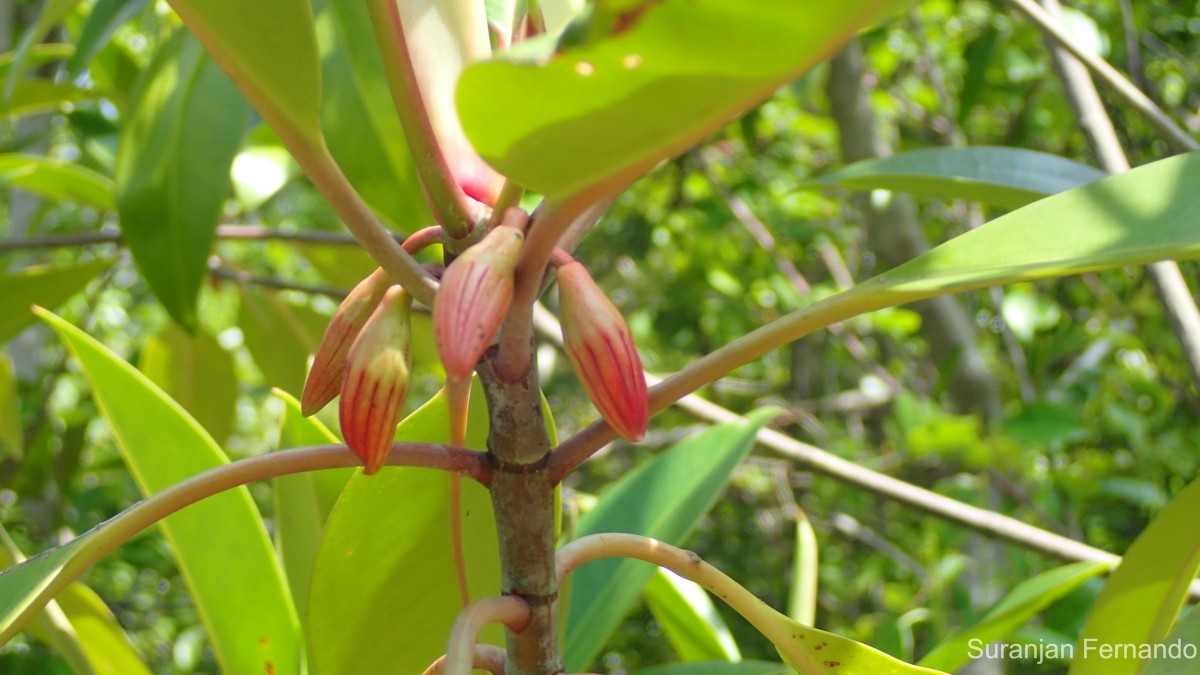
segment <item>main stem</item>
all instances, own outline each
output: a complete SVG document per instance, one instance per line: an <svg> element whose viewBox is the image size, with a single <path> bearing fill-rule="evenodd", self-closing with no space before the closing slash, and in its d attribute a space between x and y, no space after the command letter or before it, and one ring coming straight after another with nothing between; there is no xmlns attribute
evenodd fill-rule
<svg viewBox="0 0 1200 675"><path fill-rule="evenodd" d="M554 562L555 528L554 485L549 472L550 441L546 428L535 365L514 381L504 380L494 368L497 350L493 347L478 366L488 405L490 421L488 456L493 468L490 492L498 532L502 593L521 597L531 609L529 625L519 632L507 630L507 675L554 675L562 671L557 649L557 630L554 619L557 585ZM532 342L528 340L526 348L532 350Z"/></svg>

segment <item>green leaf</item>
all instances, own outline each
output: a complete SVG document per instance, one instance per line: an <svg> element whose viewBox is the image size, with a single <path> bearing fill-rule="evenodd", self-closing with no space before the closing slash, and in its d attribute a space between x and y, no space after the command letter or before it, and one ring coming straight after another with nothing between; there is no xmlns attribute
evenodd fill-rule
<svg viewBox="0 0 1200 675"><path fill-rule="evenodd" d="M173 323L168 323L159 333L147 342L140 356L138 368L166 394L181 405L214 439L226 440L232 432L238 392L232 356L222 348L212 336L202 330L190 335Z"/></svg>
<svg viewBox="0 0 1200 675"><path fill-rule="evenodd" d="M6 342L23 330L34 323L36 317L28 310L33 304L54 309L79 291L89 282L112 265L114 260L98 260L69 266L43 266L29 267L14 273L0 275L0 342Z"/></svg>
<svg viewBox="0 0 1200 675"><path fill-rule="evenodd" d="M409 468L385 468L372 477L357 472L346 487L329 517L313 574L309 605L308 634L315 671L321 675L372 673L420 673L444 652L452 623L462 607L454 563L448 510L450 477L443 472ZM494 521L488 491L471 481L462 481L462 527L471 598L499 594L499 565ZM448 443L448 408L441 393L400 423L396 439ZM472 393L466 447L484 449L489 425L482 390L477 384ZM484 633L486 642L499 645L502 633L494 626Z"/></svg>
<svg viewBox="0 0 1200 675"><path fill-rule="evenodd" d="M843 637L800 624L781 614L775 613L771 620L770 630L775 636L768 635L787 663L804 675L830 675L834 673L846 673L880 675L934 675L942 672L918 666L913 666L871 647Z"/></svg>
<svg viewBox="0 0 1200 675"><path fill-rule="evenodd" d="M41 10L33 26L24 31L12 57L11 64L8 70L4 88L4 106L11 105L19 81L29 64L30 54L52 29L61 22L74 7L79 0L46 0L42 4Z"/></svg>
<svg viewBox="0 0 1200 675"><path fill-rule="evenodd" d="M186 31L179 31L157 54L133 98L133 109L122 130L115 169L118 209L126 243L152 291L174 319L190 330L195 326L195 301L207 270L207 262L229 186L230 169L248 119L248 106L229 80Z"/></svg>
<svg viewBox="0 0 1200 675"><path fill-rule="evenodd" d="M12 153L0 155L0 182L35 192L50 199L75 202L107 210L114 209L113 182L108 177L74 163L38 155Z"/></svg>
<svg viewBox="0 0 1200 675"><path fill-rule="evenodd" d="M988 644L1006 637L1058 599L1068 594L1088 580L1108 570L1112 566L1106 563L1080 562L1049 570L1019 584L984 616L978 623L943 640L919 661L918 665L953 672L970 660L970 644Z"/></svg>
<svg viewBox="0 0 1200 675"><path fill-rule="evenodd" d="M20 404L16 379L12 363L7 354L0 353L0 459L20 460L24 454L23 433L20 412Z"/></svg>
<svg viewBox="0 0 1200 675"><path fill-rule="evenodd" d="M856 190L882 189L938 198L970 200L1007 208L1016 208L1045 197L1098 180L1107 175L1102 171L1055 155L1017 148L977 147L925 149L901 153L890 157L860 161L824 174L805 183L807 187L833 186Z"/></svg>
<svg viewBox="0 0 1200 675"><path fill-rule="evenodd" d="M706 591L697 584L660 568L651 578L643 590L643 597L649 609L678 657L685 662L699 662L711 660L735 661L740 659L740 652L730 632L714 606Z"/></svg>
<svg viewBox="0 0 1200 675"><path fill-rule="evenodd" d="M314 566L327 519L338 497L353 473L353 468L293 474L276 478L274 491L277 543L297 610L302 620L307 621L308 595ZM299 403L293 396L277 389L274 393L284 402L285 410L280 432L279 448L286 448L339 443L339 439L315 418L303 418Z"/></svg>
<svg viewBox="0 0 1200 675"><path fill-rule="evenodd" d="M230 673L300 672L303 647L297 619L261 518L244 486L207 499L160 522L202 619L222 670ZM158 492L203 471L228 463L226 456L196 422L145 377L86 334L52 314L39 309L39 316L53 327L83 368L98 406L111 427L128 468L143 495ZM78 546L72 544L50 551L38 564L15 576L26 589L45 585L68 564ZM104 537L104 527L78 538L86 547L88 539Z"/></svg>
<svg viewBox="0 0 1200 675"><path fill-rule="evenodd" d="M1170 650L1161 658L1155 658L1146 663L1143 675L1193 675L1200 666L1200 658L1190 657L1182 651L1189 646L1195 649L1200 649L1200 612L1194 606L1189 614L1179 621L1163 643L1169 647L1177 645L1173 654Z"/></svg>
<svg viewBox="0 0 1200 675"><path fill-rule="evenodd" d="M580 519L576 537L605 532L622 532L647 536L675 545L681 544L723 491L733 471L750 450L757 431L778 413L777 409L762 409L740 421L715 426L680 443L630 472L601 495L595 507ZM583 671L596 657L611 634L636 601L644 586L654 574L654 568L644 562L621 559L606 559L589 563L573 573L572 590L565 628L564 658L568 672Z"/></svg>
<svg viewBox="0 0 1200 675"><path fill-rule="evenodd" d="M324 89L322 103L322 117L329 149L348 178L367 202L401 231L411 232L433 222L389 90L365 3L358 0L315 0L317 35L322 46Z"/></svg>
<svg viewBox="0 0 1200 675"><path fill-rule="evenodd" d="M279 134L309 145L319 145L321 140L320 101L320 71L311 8L308 0L256 0L250 4L242 0L170 0L170 4L200 41L222 66L258 111Z"/></svg>
<svg viewBox="0 0 1200 675"><path fill-rule="evenodd" d="M141 12L147 5L150 0L98 0L93 7L77 38L74 52L65 67L67 78L73 79L79 76L90 62L109 41L117 29Z"/></svg>
<svg viewBox="0 0 1200 675"><path fill-rule="evenodd" d="M1096 601L1080 635L1079 645L1115 645L1120 644L1153 645L1165 639L1187 597L1189 587L1200 569L1200 531L1195 526L1196 513L1200 511L1200 480L1195 480L1181 491L1151 522L1126 552ZM1146 664L1140 658L1126 658L1120 653L1107 659L1097 650L1080 649L1077 653L1070 670L1071 675L1140 673Z"/></svg>
<svg viewBox="0 0 1200 675"><path fill-rule="evenodd" d="M618 35L565 51L552 58L522 58L520 48L504 58L468 66L459 82L458 107L464 130L480 155L502 173L556 201L597 184L615 188L698 142L831 54L863 26L908 3L901 0L813 0L800 6L793 0L664 0L651 3L634 25Z"/></svg>
<svg viewBox="0 0 1200 675"><path fill-rule="evenodd" d="M783 664L758 661L743 661L735 663L722 662L671 664L634 671L634 675L790 675L793 671L787 666Z"/></svg>
<svg viewBox="0 0 1200 675"><path fill-rule="evenodd" d="M102 94L99 90L84 88L40 78L30 78L21 80L15 84L5 104L0 107L0 114L11 116L27 115L57 110L67 104L95 100L100 98Z"/></svg>
<svg viewBox="0 0 1200 675"><path fill-rule="evenodd" d="M796 537L792 581L789 597L788 613L791 618L805 625L815 625L818 596L819 547L814 529L806 514L796 507Z"/></svg>
<svg viewBox="0 0 1200 675"><path fill-rule="evenodd" d="M277 293L239 286L241 301L238 321L246 346L262 373L267 384L281 389L295 396L300 396L303 390L309 356L315 353L329 319L309 307L293 304L280 297Z"/></svg>

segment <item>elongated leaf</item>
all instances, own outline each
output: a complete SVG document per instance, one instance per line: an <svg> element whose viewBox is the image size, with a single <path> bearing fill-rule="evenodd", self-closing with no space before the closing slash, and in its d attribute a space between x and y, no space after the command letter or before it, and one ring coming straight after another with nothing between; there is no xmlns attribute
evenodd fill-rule
<svg viewBox="0 0 1200 675"><path fill-rule="evenodd" d="M1200 670L1200 658L1193 653L1200 651L1200 612L1193 608L1188 615L1179 621L1174 629L1162 643L1170 648L1174 646L1174 651L1169 651L1161 657L1150 660L1145 666L1144 675L1190 675ZM1187 650L1190 645L1192 650Z"/></svg>
<svg viewBox="0 0 1200 675"><path fill-rule="evenodd" d="M1200 512L1200 480L1195 480L1181 491L1152 521L1124 555L1121 563L1110 577L1092 609L1080 635L1080 645L1115 645L1129 643L1137 645L1155 645L1166 637L1187 597L1189 587L1200 569L1200 530L1195 527L1196 512ZM1070 670L1071 675L1140 673L1146 663L1135 655L1132 659L1123 651L1107 657L1098 650L1081 649L1076 654Z"/></svg>
<svg viewBox="0 0 1200 675"><path fill-rule="evenodd" d="M874 648L840 636L803 625L775 611L769 626L757 625L773 643L788 664L804 675L829 675L833 673L859 673L877 675L945 675L940 671L908 664Z"/></svg>
<svg viewBox="0 0 1200 675"><path fill-rule="evenodd" d="M643 589L644 600L678 657L685 662L700 662L712 660L736 661L740 659L740 653L734 640L705 590L695 583L680 577L665 569L658 569Z"/></svg>
<svg viewBox="0 0 1200 675"><path fill-rule="evenodd" d="M462 606L455 569L448 511L450 478L442 472L420 469L384 469L372 477L356 473L344 490L328 520L313 575L309 606L308 634L315 671L321 675L373 673L420 673L444 652L451 625ZM494 521L487 491L471 481L462 481L462 524L471 597L476 598L499 593L499 565ZM448 408L440 394L399 424L397 439L448 443ZM488 425L482 392L477 385L472 393L467 447L484 449ZM485 632L485 641L498 645L503 638L495 626Z"/></svg>
<svg viewBox="0 0 1200 675"><path fill-rule="evenodd" d="M268 384L296 396L302 393L309 356L315 353L329 319L309 307L292 304L272 292L243 287L239 288L241 299L238 324L242 331L246 345Z"/></svg>
<svg viewBox="0 0 1200 675"><path fill-rule="evenodd" d="M1047 571L1019 584L994 607L976 624L943 640L921 659L919 664L926 667L949 671L954 671L970 660L970 644L989 644L1010 634L1055 601L1071 592L1085 582L1109 569L1110 565L1104 563L1080 562Z"/></svg>
<svg viewBox="0 0 1200 675"><path fill-rule="evenodd" d="M772 408L756 412L743 421L715 426L680 443L630 472L603 494L594 508L580 519L577 537L606 532L623 532L648 536L675 545L682 542L723 491L734 469L751 449L756 432L778 412ZM629 611L654 572L653 567L638 560L606 559L590 563L574 572L564 643L564 658L568 672L583 672L595 658L621 620Z"/></svg>
<svg viewBox="0 0 1200 675"><path fill-rule="evenodd" d="M857 190L885 189L945 199L964 199L1010 208L1019 207L1048 195L1074 188L1105 177L1102 171L1055 155L1023 149L1003 147L966 147L962 148L936 148L911 151L884 158L860 161L822 175L809 182L807 186L837 186Z"/></svg>
<svg viewBox="0 0 1200 675"><path fill-rule="evenodd" d="M79 34L74 52L66 66L67 76L72 79L79 76L87 65L108 42L117 29L142 11L150 0L98 0L92 9Z"/></svg>
<svg viewBox="0 0 1200 675"><path fill-rule="evenodd" d="M41 78L31 78L21 80L15 84L5 104L0 107L0 114L8 116L26 115L57 110L67 104L99 99L103 95L100 91L57 82Z"/></svg>
<svg viewBox="0 0 1200 675"><path fill-rule="evenodd" d="M365 3L357 0L316 0L318 34L323 45L323 83L322 116L329 149L347 176L367 202L401 231L411 232L433 222L421 188L387 84Z"/></svg>
<svg viewBox="0 0 1200 675"><path fill-rule="evenodd" d="M789 616L800 623L811 626L815 624L817 604L819 558L817 537L811 523L805 513L797 508L796 519L796 536L792 582L790 591L788 612Z"/></svg>
<svg viewBox="0 0 1200 675"><path fill-rule="evenodd" d="M238 391L232 356L222 348L212 336L200 329L192 336L174 324L167 324L160 332L146 343L140 358L139 369L166 394L181 405L215 439L226 440L232 431Z"/></svg>
<svg viewBox="0 0 1200 675"><path fill-rule="evenodd" d="M307 621L308 596L311 579L326 521L338 497L353 473L353 469L338 469L281 476L275 479L276 528L277 542L297 610L302 620ZM280 448L300 447L341 442L338 438L316 419L303 417L298 400L279 389L274 392L286 405L280 433Z"/></svg>
<svg viewBox="0 0 1200 675"><path fill-rule="evenodd" d="M303 649L298 622L260 516L246 489L241 487L208 499L165 519L161 524L206 627L213 648L225 673L300 672ZM54 328L83 368L98 406L112 429L130 471L143 495L157 492L202 471L227 463L228 459L197 423L139 372L78 329L46 311L38 314ZM30 589L45 584L71 560L74 544L54 550L28 572L16 575ZM84 541L103 534L102 527L78 539Z"/></svg>
<svg viewBox="0 0 1200 675"><path fill-rule="evenodd" d="M11 274L0 275L0 342L5 342L35 322L35 316L28 310L33 304L54 309L79 291L89 282L112 265L113 260L99 260L68 266L46 266L30 267Z"/></svg>
<svg viewBox="0 0 1200 675"><path fill-rule="evenodd" d="M685 663L660 666L634 671L634 675L788 675L793 672L789 667L783 664L758 661L743 661L735 663L721 662L699 663Z"/></svg>
<svg viewBox="0 0 1200 675"><path fill-rule="evenodd" d="M863 26L908 3L899 0L823 0L798 3L793 0L664 0L637 4L645 10L627 30L612 38L589 40L552 58L495 60L468 67L459 82L458 107L464 129L480 155L502 173L553 199L563 198L596 183L616 187L690 147L832 53Z"/></svg>
<svg viewBox="0 0 1200 675"><path fill-rule="evenodd" d="M260 113L279 133L310 145L320 145L321 127L319 111L320 79L318 52L309 0L258 0L248 3L243 0L170 0L171 5Z"/></svg>
<svg viewBox="0 0 1200 675"><path fill-rule="evenodd" d="M11 103L18 81L24 73L32 50L77 4L78 0L44 0L38 17L31 28L23 33L13 55L4 86L4 105Z"/></svg>
<svg viewBox="0 0 1200 675"><path fill-rule="evenodd" d="M17 383L12 362L6 354L0 353L0 459L11 459L18 460L24 455L23 430L20 415L20 403L18 394Z"/></svg>
<svg viewBox="0 0 1200 675"><path fill-rule="evenodd" d="M51 199L76 202L107 210L114 209L113 182L108 177L73 163L38 155L12 153L14 154L0 154L0 182L32 191Z"/></svg>
<svg viewBox="0 0 1200 675"><path fill-rule="evenodd" d="M159 52L134 96L133 112L122 130L115 171L118 210L127 245L152 291L175 320L190 330L194 327L196 299L207 268L207 261L229 185L230 168L246 124L249 110L243 98L195 40L181 30Z"/></svg>

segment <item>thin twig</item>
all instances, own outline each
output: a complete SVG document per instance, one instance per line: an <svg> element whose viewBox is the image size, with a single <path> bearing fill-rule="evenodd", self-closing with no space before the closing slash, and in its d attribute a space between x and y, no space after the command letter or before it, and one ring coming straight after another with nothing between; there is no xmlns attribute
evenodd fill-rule
<svg viewBox="0 0 1200 675"><path fill-rule="evenodd" d="M233 281L239 284L249 284L277 290L290 290L312 295L318 295L337 299L344 298L346 294L344 290L327 286L310 285L268 277L259 276L225 265L218 257L214 256L209 259L209 271L214 278Z"/></svg>

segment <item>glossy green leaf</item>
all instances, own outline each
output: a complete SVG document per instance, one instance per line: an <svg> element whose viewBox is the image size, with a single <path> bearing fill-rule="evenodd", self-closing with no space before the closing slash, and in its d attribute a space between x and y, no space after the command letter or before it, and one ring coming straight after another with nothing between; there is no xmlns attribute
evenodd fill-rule
<svg viewBox="0 0 1200 675"><path fill-rule="evenodd" d="M1054 602L1077 588L1086 581L1111 568L1108 563L1079 562L1050 570L1018 584L977 623L943 640L918 662L922 666L949 671L955 670L970 661L970 644L988 644L1006 637Z"/></svg>
<svg viewBox="0 0 1200 675"><path fill-rule="evenodd" d="M910 665L878 650L850 639L803 625L781 614L775 612L769 623L770 638L784 660L803 675L833 675L837 673L860 673L874 675L934 675L943 672L919 666Z"/></svg>
<svg viewBox="0 0 1200 675"><path fill-rule="evenodd" d="M15 374L12 362L6 354L0 353L0 460L6 459L19 460L24 455L23 430L20 413L20 404Z"/></svg>
<svg viewBox="0 0 1200 675"><path fill-rule="evenodd" d="M310 355L315 354L329 319L309 307L294 304L282 298L276 293L243 286L239 288L241 300L238 321L246 346L269 386L277 387L295 396L300 396L303 390Z"/></svg>
<svg viewBox="0 0 1200 675"><path fill-rule="evenodd" d="M658 569L643 589L643 598L666 638L679 658L686 662L700 662L714 660L738 661L741 656L735 641L705 590L694 582L684 579L665 569Z"/></svg>
<svg viewBox="0 0 1200 675"><path fill-rule="evenodd" d="M115 170L118 209L125 240L148 285L172 317L190 330L194 328L196 298L207 271L207 262L229 186L230 168L246 126L249 109L241 95L194 38L182 29L159 51L134 96L133 110L122 129Z"/></svg>
<svg viewBox="0 0 1200 675"><path fill-rule="evenodd" d="M944 199L962 199L1011 208L1019 207L1048 195L1071 189L1105 177L1105 172L1049 153L1007 147L926 148L884 158L860 161L824 174L809 181L806 186L834 186L857 190L885 189Z"/></svg>
<svg viewBox="0 0 1200 675"><path fill-rule="evenodd" d="M66 65L67 78L79 77L87 65L108 42L117 29L137 15L148 5L149 0L98 0L92 8L77 38L75 50Z"/></svg>
<svg viewBox="0 0 1200 675"><path fill-rule="evenodd" d="M1200 670L1200 656L1193 656L1189 658L1188 653L1183 651L1189 645L1194 646L1200 652L1200 612L1194 606L1189 614L1180 620L1172 631L1162 643L1168 647L1178 645L1174 653L1168 652L1146 663L1143 675L1192 675Z"/></svg>
<svg viewBox="0 0 1200 675"><path fill-rule="evenodd" d="M45 266L29 267L14 273L0 275L0 342L5 342L35 322L35 316L28 310L33 304L54 309L71 297L113 264L113 260L99 260L68 266Z"/></svg>
<svg viewBox="0 0 1200 675"><path fill-rule="evenodd" d="M256 0L250 4L242 0L169 0L171 5L209 52L213 55L259 112L281 134L311 145L319 144L321 138L320 105L320 70L310 0Z"/></svg>
<svg viewBox="0 0 1200 675"><path fill-rule="evenodd" d="M338 469L288 475L276 478L274 491L277 543L297 610L302 620L307 620L308 595L314 566L327 519L338 497L353 473L353 469ZM274 393L284 402L285 408L280 431L279 447L283 449L342 442L317 419L303 417L299 403L293 396L277 389Z"/></svg>
<svg viewBox="0 0 1200 675"><path fill-rule="evenodd" d="M796 532L795 551L793 561L793 572L789 597L788 613L791 618L805 625L815 625L818 596L819 547L815 532L806 514L796 507Z"/></svg>
<svg viewBox="0 0 1200 675"><path fill-rule="evenodd" d="M740 421L715 426L681 442L630 472L601 495L595 507L580 519L576 537L605 532L622 532L647 536L679 546L723 491L734 470L753 445L755 433L778 412L774 409L762 409ZM583 672L600 652L606 641L636 601L643 588L654 573L654 567L643 562L621 559L605 559L590 563L572 573L572 589L563 645L564 661L569 672Z"/></svg>
<svg viewBox="0 0 1200 675"><path fill-rule="evenodd" d="M245 486L209 498L160 522L205 626L224 673L300 672L303 649L298 621L261 518ZM92 388L94 398L112 430L128 468L143 495L155 493L203 471L228 463L228 459L199 425L142 374L75 327L42 310L38 314L55 329L79 363ZM51 551L42 562L16 577L32 588L45 583L69 561L74 544ZM75 541L85 540L104 535L101 527Z"/></svg>
<svg viewBox="0 0 1200 675"><path fill-rule="evenodd" d="M420 673L445 651L449 630L462 605L454 563L448 509L450 476L434 470L386 467L373 477L356 473L343 492L329 518L314 570L309 604L308 635L315 671L321 675L373 673ZM471 598L499 593L499 565L494 521L488 491L470 480L462 481L462 526ZM448 443L448 408L440 393L401 423L396 439ZM471 398L467 447L484 449L488 425L482 390L476 385ZM497 645L503 638L495 626L485 632L485 641Z"/></svg>
<svg viewBox="0 0 1200 675"><path fill-rule="evenodd" d="M400 231L411 232L433 222L389 91L365 3L358 0L315 0L314 5L318 38L322 46L323 91L322 116L329 149L348 178L366 201Z"/></svg>
<svg viewBox="0 0 1200 675"><path fill-rule="evenodd" d="M1080 635L1080 644L1111 645L1130 643L1138 645L1155 645L1166 637L1187 598L1190 585L1200 569L1200 530L1195 527L1196 512L1200 512L1200 480L1195 480L1186 487L1156 516L1125 553L1120 564L1110 577L1096 601ZM1097 650L1080 649L1076 654L1069 672L1073 675L1140 673L1146 664L1139 658L1128 658L1121 652L1107 659Z"/></svg>
<svg viewBox="0 0 1200 675"><path fill-rule="evenodd" d="M238 391L232 356L210 335L202 330L190 334L171 322L145 344L137 367L166 394L181 405L215 439L222 441L228 438L233 428Z"/></svg>
<svg viewBox="0 0 1200 675"><path fill-rule="evenodd" d="M75 202L107 210L114 209L113 182L108 177L74 163L38 155L12 153L0 155L0 184L8 184L37 193L51 199Z"/></svg>
<svg viewBox="0 0 1200 675"><path fill-rule="evenodd" d="M63 545L47 550L17 565L0 572L0 644L4 644L27 625L47 603L82 572L78 563L84 551L95 544L100 538L96 530L92 530Z"/></svg>
<svg viewBox="0 0 1200 675"><path fill-rule="evenodd" d="M653 667L634 671L634 675L790 675L793 671L787 666L783 664L758 661L742 661L736 663L722 662L673 664Z"/></svg>
<svg viewBox="0 0 1200 675"><path fill-rule="evenodd" d="M908 3L901 0L825 0L797 3L792 0L664 0L651 3L634 25L615 37L591 41L549 59L518 56L480 63L465 69L458 88L458 107L465 131L480 155L502 173L553 199L563 198L596 184L616 187L649 170L659 162L684 151L832 53L863 26Z"/></svg>

